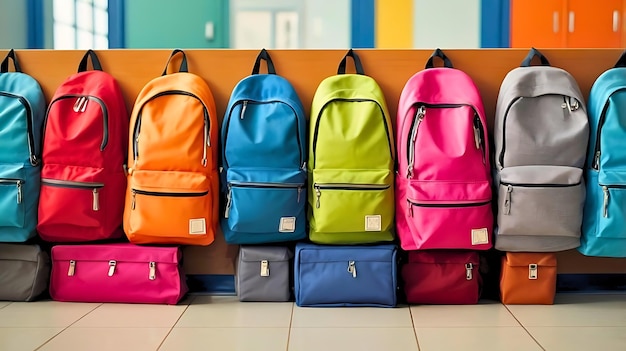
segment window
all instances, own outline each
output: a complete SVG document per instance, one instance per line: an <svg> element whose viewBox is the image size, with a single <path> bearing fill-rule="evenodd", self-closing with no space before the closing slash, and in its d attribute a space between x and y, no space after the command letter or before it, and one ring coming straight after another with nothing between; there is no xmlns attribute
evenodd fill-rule
<svg viewBox="0 0 626 351"><path fill-rule="evenodd" d="M54 49L105 49L109 48L109 17L108 0L53 0L54 42Z"/></svg>

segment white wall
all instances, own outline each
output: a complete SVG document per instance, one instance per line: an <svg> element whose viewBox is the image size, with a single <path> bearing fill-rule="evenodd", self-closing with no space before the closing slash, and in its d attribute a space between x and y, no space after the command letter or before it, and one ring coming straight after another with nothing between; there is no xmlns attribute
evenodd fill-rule
<svg viewBox="0 0 626 351"><path fill-rule="evenodd" d="M351 45L351 0L305 0L305 37L304 41L307 48L314 48L318 49L327 48L349 48Z"/></svg>
<svg viewBox="0 0 626 351"><path fill-rule="evenodd" d="M413 40L415 48L424 48L433 49L439 47L443 49L447 48L451 49L462 48L480 48L480 12L481 0L414 0L414 11Z"/></svg>
<svg viewBox="0 0 626 351"><path fill-rule="evenodd" d="M27 17L27 2L22 0L21 1L9 0L0 0L0 48L5 49L15 48L19 49L27 48L28 44ZM0 61L4 58L2 57Z"/></svg>

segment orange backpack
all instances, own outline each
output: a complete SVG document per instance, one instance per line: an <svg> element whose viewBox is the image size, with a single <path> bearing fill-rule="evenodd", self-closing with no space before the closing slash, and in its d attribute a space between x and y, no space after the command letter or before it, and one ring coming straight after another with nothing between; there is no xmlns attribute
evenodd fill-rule
<svg viewBox="0 0 626 351"><path fill-rule="evenodd" d="M219 128L213 96L207 84L201 77L188 72L186 54L178 49L172 52L162 76L154 79L147 84L138 95L131 115L130 126L128 183L124 216L124 230L130 242L138 244L167 244L208 245L213 242L218 219L217 141ZM166 74L170 61L178 53L183 54L179 73Z"/></svg>

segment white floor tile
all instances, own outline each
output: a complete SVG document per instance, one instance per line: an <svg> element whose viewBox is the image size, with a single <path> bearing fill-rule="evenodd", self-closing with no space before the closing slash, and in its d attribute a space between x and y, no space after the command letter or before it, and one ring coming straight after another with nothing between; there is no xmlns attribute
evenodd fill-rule
<svg viewBox="0 0 626 351"><path fill-rule="evenodd" d="M365 307L342 307L324 308L302 307L294 306L292 323L292 327L303 328L327 328L331 327L340 328L362 328L367 327L371 328L376 327L386 328L403 327L412 327L412 322L410 316L409 308L387 308Z"/></svg>
<svg viewBox="0 0 626 351"><path fill-rule="evenodd" d="M542 349L522 327L481 327L471 328L462 327L458 328L416 328L417 338L421 351L441 351L464 350L471 351L477 350L484 351L541 351Z"/></svg>
<svg viewBox="0 0 626 351"><path fill-rule="evenodd" d="M171 328L68 328L56 337L43 346L39 351L81 351L85 350L92 351L155 351L164 339Z"/></svg>
<svg viewBox="0 0 626 351"><path fill-rule="evenodd" d="M239 302L236 297L197 296L176 325L176 327L257 327L288 328L290 324L293 303L289 302L273 303L257 303L251 302L247 303Z"/></svg>
<svg viewBox="0 0 626 351"><path fill-rule="evenodd" d="M165 341L159 351L205 351L209 350L230 351L279 351L286 350L289 333L289 328L174 328Z"/></svg>
<svg viewBox="0 0 626 351"><path fill-rule="evenodd" d="M2 309L4 307L8 306L11 302L0 301L0 309Z"/></svg>
<svg viewBox="0 0 626 351"><path fill-rule="evenodd" d="M554 305L507 305L507 307L523 326L626 326L626 295L589 295L567 294L558 294Z"/></svg>
<svg viewBox="0 0 626 351"><path fill-rule="evenodd" d="M292 328L289 340L289 351L344 351L348 350L369 351L418 351L417 343L414 332L412 328Z"/></svg>
<svg viewBox="0 0 626 351"><path fill-rule="evenodd" d="M13 351L30 351L34 350L63 330L63 328L0 328L0 350Z"/></svg>
<svg viewBox="0 0 626 351"><path fill-rule="evenodd" d="M91 303L66 303L51 301L40 301L38 302L14 302L0 310L0 327L67 327L100 305Z"/></svg>
<svg viewBox="0 0 626 351"><path fill-rule="evenodd" d="M557 351L561 350L574 351L587 351L591 350L612 351L621 351L626 350L626 327L605 327L529 327L527 328L531 335L548 351Z"/></svg>
<svg viewBox="0 0 626 351"><path fill-rule="evenodd" d="M415 327L480 327L513 326L520 326L519 324L507 309L501 303L487 303L489 304L467 305L428 305L412 306L411 311L413 322Z"/></svg>
<svg viewBox="0 0 626 351"><path fill-rule="evenodd" d="M180 305L172 306L166 305L120 304L103 304L77 322L73 327L101 327L105 328L110 327L145 328L173 327L188 306Z"/></svg>

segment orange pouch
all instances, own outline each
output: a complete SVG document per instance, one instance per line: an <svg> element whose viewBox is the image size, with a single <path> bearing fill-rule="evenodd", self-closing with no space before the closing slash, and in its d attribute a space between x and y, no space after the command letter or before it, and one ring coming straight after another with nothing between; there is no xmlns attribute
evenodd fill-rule
<svg viewBox="0 0 626 351"><path fill-rule="evenodd" d="M557 261L555 253L514 253L508 252L502 259L502 267L500 281L500 293L501 299L504 304L553 304L556 291Z"/></svg>

